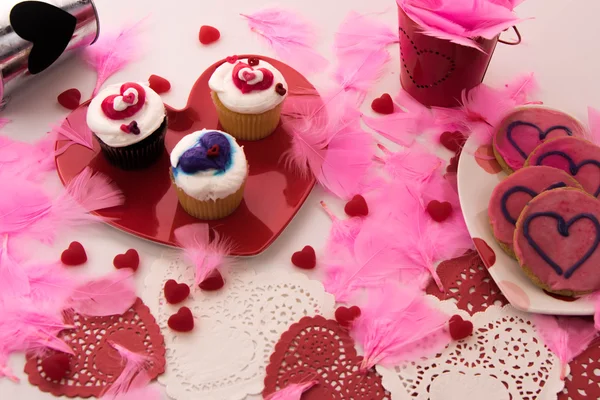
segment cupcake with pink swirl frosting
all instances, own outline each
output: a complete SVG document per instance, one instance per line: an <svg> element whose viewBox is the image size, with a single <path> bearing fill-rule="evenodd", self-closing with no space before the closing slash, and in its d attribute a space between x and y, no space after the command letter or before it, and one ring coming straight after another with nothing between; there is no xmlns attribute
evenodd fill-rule
<svg viewBox="0 0 600 400"><path fill-rule="evenodd" d="M246 140L259 140L268 136L276 129L279 123L283 102L287 96L288 86L282 74L272 64L254 57L239 59L236 55L228 58L214 72L209 81L212 98L217 110L220 124L225 131L237 139Z"/></svg>
<svg viewBox="0 0 600 400"><path fill-rule="evenodd" d="M106 87L90 103L87 113L87 123L99 143L104 155L111 164L126 170L145 168L157 161L164 152L164 139L167 128L167 121L164 103L158 94L145 84L141 83L127 82Z"/></svg>

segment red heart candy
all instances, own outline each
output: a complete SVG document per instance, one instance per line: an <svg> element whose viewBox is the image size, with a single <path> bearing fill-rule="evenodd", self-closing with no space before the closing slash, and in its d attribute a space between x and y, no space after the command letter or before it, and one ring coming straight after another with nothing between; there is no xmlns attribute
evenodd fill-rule
<svg viewBox="0 0 600 400"><path fill-rule="evenodd" d="M164 294L166 299L168 303L172 304L176 304L181 302L188 298L190 292L190 288L188 285L181 283L180 285L176 280L170 279L165 283L164 288Z"/></svg>
<svg viewBox="0 0 600 400"><path fill-rule="evenodd" d="M473 331L473 325L471 321L466 321L459 315L455 315L450 318L449 324L449 329L451 337L455 340L460 340L472 335Z"/></svg>
<svg viewBox="0 0 600 400"><path fill-rule="evenodd" d="M218 270L213 270L204 281L199 284L200 289L207 291L215 291L221 289L224 285L224 280L222 276Z"/></svg>
<svg viewBox="0 0 600 400"><path fill-rule="evenodd" d="M456 173L458 169L458 165L460 153L458 153L453 157L451 158L449 164L446 169L446 172L449 173Z"/></svg>
<svg viewBox="0 0 600 400"><path fill-rule="evenodd" d="M171 89L171 85L169 81L161 76L155 75L154 74L149 77L148 81L149 83L149 87L157 93L160 94L167 92Z"/></svg>
<svg viewBox="0 0 600 400"><path fill-rule="evenodd" d="M139 261L140 261L138 252L134 249L129 249L126 253L117 255L113 261L113 265L118 269L129 268L136 272L139 266Z"/></svg>
<svg viewBox="0 0 600 400"><path fill-rule="evenodd" d="M337 308L335 312L335 318L338 323L342 326L347 328L350 327L351 323L357 318L361 315L361 309L357 306L353 306L349 308L341 306Z"/></svg>
<svg viewBox="0 0 600 400"><path fill-rule="evenodd" d="M386 115L394 113L394 105L393 101L391 97L388 93L385 93L379 97L373 100L371 107L375 112Z"/></svg>
<svg viewBox="0 0 600 400"><path fill-rule="evenodd" d="M176 314L171 315L168 320L168 326L173 330L177 332L188 332L194 329L194 319L192 313L190 309L186 307L181 307Z"/></svg>
<svg viewBox="0 0 600 400"><path fill-rule="evenodd" d="M70 369L70 365L71 355L64 353L59 353L48 356L41 363L41 367L44 373L53 381L59 382L65 377L66 377Z"/></svg>
<svg viewBox="0 0 600 400"><path fill-rule="evenodd" d="M202 44L207 45L212 43L216 41L220 38L220 34L219 30L211 26L206 25L202 25L200 29L199 35L199 39Z"/></svg>
<svg viewBox="0 0 600 400"><path fill-rule="evenodd" d="M426 209L428 213L434 221L438 222L442 222L446 220L450 216L452 212L452 205L448 202L440 202L436 200L431 200L427 206Z"/></svg>
<svg viewBox="0 0 600 400"><path fill-rule="evenodd" d="M294 253L291 258L292 263L296 266L302 269L311 269L315 268L316 264L316 254L314 249L310 246L305 246L302 250Z"/></svg>
<svg viewBox="0 0 600 400"><path fill-rule="evenodd" d="M84 248L79 242L75 241L71 242L68 248L62 252L61 256L61 260L64 265L71 266L75 266L83 264L87 261L87 256Z"/></svg>
<svg viewBox="0 0 600 400"><path fill-rule="evenodd" d="M446 148L451 151L456 152L460 151L466 142L467 138L460 132L456 131L452 132L447 131L442 133L440 137L440 143Z"/></svg>
<svg viewBox="0 0 600 400"><path fill-rule="evenodd" d="M81 99L81 94L79 90L74 88L72 88L63 92L57 96L57 100L59 104L66 108L70 110L75 110L79 106Z"/></svg>
<svg viewBox="0 0 600 400"><path fill-rule="evenodd" d="M368 206L365 199L362 195L355 195L345 206L344 210L348 216L353 217L367 216L369 212Z"/></svg>

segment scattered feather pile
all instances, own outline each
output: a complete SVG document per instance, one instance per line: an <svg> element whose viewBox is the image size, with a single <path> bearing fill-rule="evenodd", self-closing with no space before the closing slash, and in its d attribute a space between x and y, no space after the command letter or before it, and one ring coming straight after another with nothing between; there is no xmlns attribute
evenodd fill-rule
<svg viewBox="0 0 600 400"><path fill-rule="evenodd" d="M451 339L448 330L448 323L449 317L437 309L429 305L422 291L412 286L401 287L394 284L386 284L379 290L370 291L369 296L365 304L360 305L361 314L352 325L351 334L363 348L364 356L361 366L361 370L367 370L378 364L389 367L435 354L441 351L450 343Z"/></svg>
<svg viewBox="0 0 600 400"><path fill-rule="evenodd" d="M341 62L346 56L350 56L354 54L359 54L368 55L375 50L380 50L399 41L397 29L391 26L387 26L376 20L352 11L347 16L342 23L335 34L334 47L334 53Z"/></svg>
<svg viewBox="0 0 600 400"><path fill-rule="evenodd" d="M310 22L306 21L303 17L292 11L277 7L261 9L251 14L241 14L242 17L246 18L250 29L265 39L281 60L304 72L321 72L328 64L327 60L315 50L314 46L317 42L317 36L314 28Z"/></svg>
<svg viewBox="0 0 600 400"><path fill-rule="evenodd" d="M214 238L210 241L210 230L207 224L191 224L177 229L174 233L176 240L182 248L183 254L187 262L194 266L195 270L195 285L196 287L210 276L212 272L226 265L231 264L231 260L227 257L231 250L232 246L231 242L225 239L221 238L217 232L213 231Z"/></svg>
<svg viewBox="0 0 600 400"><path fill-rule="evenodd" d="M560 317L541 315L534 315L534 323L537 331L544 343L559 359L562 365L561 376L561 380L565 379L567 365L577 356L587 349L588 345L598 336L598 332L592 322L580 318L568 317Z"/></svg>
<svg viewBox="0 0 600 400"><path fill-rule="evenodd" d="M461 45L481 49L474 39L481 37L491 40L505 30L517 24L522 21L513 11L514 6L523 0L440 0L436 1L426 0L398 0L398 4L409 17L418 24L423 34L450 41Z"/></svg>
<svg viewBox="0 0 600 400"><path fill-rule="evenodd" d="M350 218L342 220L335 215L324 202L320 202L323 209L332 220L332 224L327 242L326 249L327 253L331 255L335 255L342 253L348 249L353 253L354 245L357 237L360 232L364 220L361 218Z"/></svg>
<svg viewBox="0 0 600 400"><path fill-rule="evenodd" d="M443 163L442 160L420 145L415 145L409 148L396 152L392 152L382 145L377 145L383 154L383 157L376 157L376 160L383 164L383 170L393 179L395 179L422 184L428 182L433 175L439 170Z"/></svg>
<svg viewBox="0 0 600 400"><path fill-rule="evenodd" d="M301 400L302 394L317 384L318 384L318 381L309 381L309 382L298 384L291 384L280 390L266 397L265 400Z"/></svg>
<svg viewBox="0 0 600 400"><path fill-rule="evenodd" d="M0 136L0 173L5 173L10 175L28 180L40 181L47 172L55 169L55 161L54 163L55 152L54 148L55 142L53 135L48 135L32 144L13 140L5 136Z"/></svg>
<svg viewBox="0 0 600 400"><path fill-rule="evenodd" d="M103 33L95 43L84 50L84 56L89 65L97 71L97 79L95 87L92 94L92 97L96 95L107 79L117 72L121 70L128 64L139 57L142 46L139 39L139 34L145 19L126 27L117 33Z"/></svg>
<svg viewBox="0 0 600 400"><path fill-rule="evenodd" d="M133 276L134 271L128 268L115 271L111 274L101 278L92 279L75 287L66 304L66 308L70 308L77 313L88 316L98 316L98 317L124 314L135 302L137 298Z"/></svg>

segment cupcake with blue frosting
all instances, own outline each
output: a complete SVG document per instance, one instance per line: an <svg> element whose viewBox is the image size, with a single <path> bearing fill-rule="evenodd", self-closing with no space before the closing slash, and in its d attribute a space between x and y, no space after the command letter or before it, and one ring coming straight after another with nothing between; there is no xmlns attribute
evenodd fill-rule
<svg viewBox="0 0 600 400"><path fill-rule="evenodd" d="M245 183L248 175L248 165L243 149L232 136L220 131L204 129L190 134L182 138L170 154L172 181L177 191L179 202L187 213L199 219L212 220L223 218L234 212L242 201Z"/></svg>

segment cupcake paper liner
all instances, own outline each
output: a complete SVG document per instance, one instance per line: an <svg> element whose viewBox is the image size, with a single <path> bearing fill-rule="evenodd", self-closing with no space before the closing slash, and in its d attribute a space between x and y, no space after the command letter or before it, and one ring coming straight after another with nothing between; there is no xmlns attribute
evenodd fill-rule
<svg viewBox="0 0 600 400"><path fill-rule="evenodd" d="M103 154L110 163L115 166L125 170L132 170L145 168L156 162L160 157L164 150L164 141L167 128L167 118L165 117L164 121L158 129L150 135L139 142L125 147L112 147L104 143L101 139L94 135L99 143Z"/></svg>
<svg viewBox="0 0 600 400"><path fill-rule="evenodd" d="M196 218L204 220L217 220L228 216L234 212L239 206L243 199L246 180L236 192L224 198L204 201L196 199L189 195L182 189L177 186L174 180L172 170L170 171L172 182L177 192L179 202L182 207L187 213Z"/></svg>
<svg viewBox="0 0 600 400"><path fill-rule="evenodd" d="M235 112L230 110L219 100L218 96L215 92L211 92L211 96L217 110L220 123L224 131L228 133L237 139L244 140L251 140L253 141L262 139L272 134L279 124L283 102L276 107L261 114L244 114Z"/></svg>

